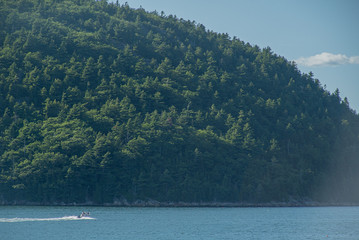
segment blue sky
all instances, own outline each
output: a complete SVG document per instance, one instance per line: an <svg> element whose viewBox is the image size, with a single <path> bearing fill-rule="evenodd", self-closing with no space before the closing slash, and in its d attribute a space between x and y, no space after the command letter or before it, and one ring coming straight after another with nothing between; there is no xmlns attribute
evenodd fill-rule
<svg viewBox="0 0 359 240"><path fill-rule="evenodd" d="M207 29L222 33L227 33L253 45L257 45L262 48L269 46L274 53L283 56L287 59L296 61L299 69L304 73L313 72L315 78L319 79L322 85L332 93L337 87L343 100L347 96L351 108L359 112L359 0L220 0L128 0L124 1L118 0L122 4L126 1L132 9L142 7L147 11L163 11L167 15L175 15L179 18L193 20L204 25Z"/></svg>

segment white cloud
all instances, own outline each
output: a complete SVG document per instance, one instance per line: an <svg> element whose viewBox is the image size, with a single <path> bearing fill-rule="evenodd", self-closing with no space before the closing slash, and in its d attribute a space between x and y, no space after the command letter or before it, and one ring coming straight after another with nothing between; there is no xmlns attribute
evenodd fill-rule
<svg viewBox="0 0 359 240"><path fill-rule="evenodd" d="M346 64L359 64L359 56L357 56L349 57L343 54L334 54L326 52L325 52L309 57L302 57L294 61L299 65L308 66L334 66Z"/></svg>

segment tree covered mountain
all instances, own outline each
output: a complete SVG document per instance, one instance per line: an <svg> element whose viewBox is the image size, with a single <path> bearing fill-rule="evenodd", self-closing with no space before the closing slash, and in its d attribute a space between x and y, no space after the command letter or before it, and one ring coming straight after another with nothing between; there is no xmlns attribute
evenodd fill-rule
<svg viewBox="0 0 359 240"><path fill-rule="evenodd" d="M207 30L203 25L171 15L131 8L126 4L89 0L24 0L12 1L0 0L0 201L7 202L22 200L41 203L74 202L112 203L115 199L199 202L266 202L310 199L320 201L359 202L358 179L359 161L359 117L349 106L347 99L341 99L338 91L330 94L311 73L305 75L298 70L295 63L273 53L269 47L261 49L237 38Z"/></svg>

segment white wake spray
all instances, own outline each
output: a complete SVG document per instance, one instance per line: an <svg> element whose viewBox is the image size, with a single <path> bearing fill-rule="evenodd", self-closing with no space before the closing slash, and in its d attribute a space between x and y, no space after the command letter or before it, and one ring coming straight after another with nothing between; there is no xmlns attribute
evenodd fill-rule
<svg viewBox="0 0 359 240"><path fill-rule="evenodd" d="M53 218L0 218L0 222L24 222L43 221L70 221L87 220L95 220L95 218L89 217L83 217L79 218L78 216L63 216L65 217Z"/></svg>

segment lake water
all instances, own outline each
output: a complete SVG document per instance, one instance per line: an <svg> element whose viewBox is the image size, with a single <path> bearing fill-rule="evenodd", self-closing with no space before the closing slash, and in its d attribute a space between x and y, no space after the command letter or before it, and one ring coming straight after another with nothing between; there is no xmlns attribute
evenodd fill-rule
<svg viewBox="0 0 359 240"><path fill-rule="evenodd" d="M222 240L257 239L341 239L359 240L359 207L313 207L291 208L127 208L105 207L38 207L0 206L0 240L38 240L49 239L53 240L74 239L88 239L111 240L115 239L164 240L180 239L185 240L205 240L218 239ZM79 219L75 217L83 211L91 211L91 218Z"/></svg>

